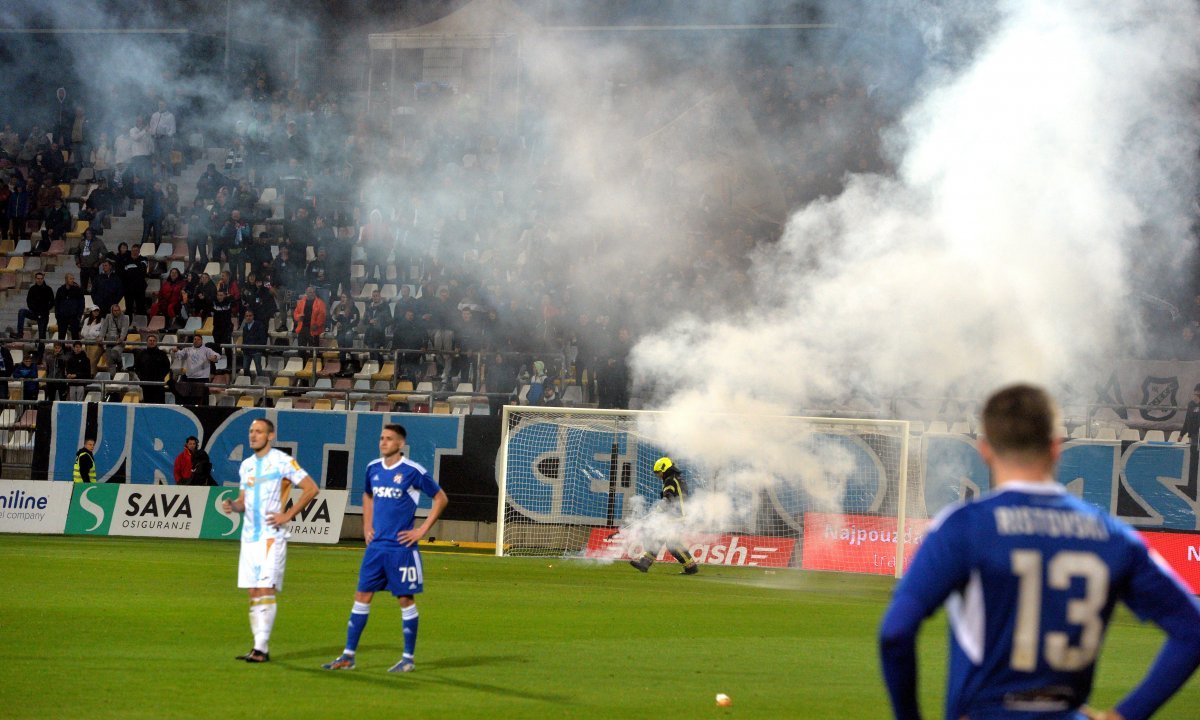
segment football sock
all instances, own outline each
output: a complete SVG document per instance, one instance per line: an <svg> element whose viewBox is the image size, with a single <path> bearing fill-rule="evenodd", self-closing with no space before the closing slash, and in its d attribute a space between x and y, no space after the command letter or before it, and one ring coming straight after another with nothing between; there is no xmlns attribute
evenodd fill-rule
<svg viewBox="0 0 1200 720"><path fill-rule="evenodd" d="M276 615L277 606L274 596L262 596L252 600L250 613L251 617L251 628L254 635L254 648L264 653L269 652L269 641Z"/></svg>
<svg viewBox="0 0 1200 720"><path fill-rule="evenodd" d="M370 604L355 601L352 608L348 624L347 637L344 653L348 655L354 655L362 633L366 627L369 617Z"/></svg>
<svg viewBox="0 0 1200 720"><path fill-rule="evenodd" d="M417 637L419 618L416 604L402 608L402 623L404 639L404 651L403 656L408 659L413 659Z"/></svg>

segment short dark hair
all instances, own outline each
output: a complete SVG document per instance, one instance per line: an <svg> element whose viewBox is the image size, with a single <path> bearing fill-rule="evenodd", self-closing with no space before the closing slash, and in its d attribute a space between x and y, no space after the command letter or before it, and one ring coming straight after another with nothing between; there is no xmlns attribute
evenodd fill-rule
<svg viewBox="0 0 1200 720"><path fill-rule="evenodd" d="M1055 403L1042 388L1026 384L1016 384L997 391L987 400L982 413L983 433L988 444L999 456L1023 455L1030 459L1049 454L1058 413Z"/></svg>
<svg viewBox="0 0 1200 720"><path fill-rule="evenodd" d="M402 425L394 423L385 424L383 429L391 431L400 436L401 438L406 440L407 436L406 429Z"/></svg>
<svg viewBox="0 0 1200 720"><path fill-rule="evenodd" d="M275 433L275 426L273 422L269 419L265 417L260 417L254 419L251 423L252 426L254 422L260 422L264 423L267 427L269 433Z"/></svg>

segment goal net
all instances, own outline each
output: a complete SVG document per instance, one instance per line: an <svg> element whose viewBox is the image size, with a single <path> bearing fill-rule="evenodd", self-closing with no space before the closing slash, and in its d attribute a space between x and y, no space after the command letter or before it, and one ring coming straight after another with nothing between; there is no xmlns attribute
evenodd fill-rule
<svg viewBox="0 0 1200 720"><path fill-rule="evenodd" d="M660 560L674 562L665 546L682 544L703 564L751 565L900 575L924 523L906 523L909 433L907 421L793 417L716 416L705 418L681 418L660 412L521 407L509 406L504 409L498 473L499 485L497 555L578 556L613 559L632 558L649 551ZM652 470L655 460L668 455L682 471L687 488L681 515L660 501L662 483Z"/></svg>

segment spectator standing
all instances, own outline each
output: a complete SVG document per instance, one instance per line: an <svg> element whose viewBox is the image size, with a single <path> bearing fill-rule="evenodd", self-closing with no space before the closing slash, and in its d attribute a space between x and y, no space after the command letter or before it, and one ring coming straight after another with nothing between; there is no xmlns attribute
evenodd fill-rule
<svg viewBox="0 0 1200 720"><path fill-rule="evenodd" d="M162 242L162 225L165 214L165 196L160 182L155 181L145 193L142 198L142 211L143 229L141 237L141 242L153 241L156 245Z"/></svg>
<svg viewBox="0 0 1200 720"><path fill-rule="evenodd" d="M91 294L97 307L101 308L102 313L107 313L112 306L117 304L123 299L124 291L120 278L114 271L114 263L107 259L100 264L100 273L95 277Z"/></svg>
<svg viewBox="0 0 1200 720"><path fill-rule="evenodd" d="M339 358L342 370L346 371L350 366L352 355L345 349L355 346L357 331L361 318L360 313L355 302L352 301L346 293L342 293L337 304L332 310L332 324L339 350Z"/></svg>
<svg viewBox="0 0 1200 720"><path fill-rule="evenodd" d="M162 176L166 176L171 170L171 153L174 148L174 140L176 132L176 123L174 114L167 108L166 100L159 99L157 112L153 113L148 124L148 130L154 142L154 156L158 171Z"/></svg>
<svg viewBox="0 0 1200 720"><path fill-rule="evenodd" d="M251 310L247 310L244 315L241 341L243 346L250 345L264 346L269 344L267 321L257 319ZM260 348L249 348L243 347L242 362L243 373L255 378L263 373L263 362L264 350ZM255 371L251 373L251 364L253 360Z"/></svg>
<svg viewBox="0 0 1200 720"><path fill-rule="evenodd" d="M383 349L387 344L386 330L393 324L393 318L390 306L382 297L380 291L377 289L372 291L370 301L365 308L364 319L364 341L367 347L377 349ZM373 361L380 362L383 354L376 352L371 355Z"/></svg>
<svg viewBox="0 0 1200 720"><path fill-rule="evenodd" d="M202 265L207 265L209 256L208 249L209 237L211 232L209 211L204 205L204 200L199 196L194 199L193 206L189 209L185 219L187 226L187 240L188 254L186 259L187 263L197 262Z"/></svg>
<svg viewBox="0 0 1200 720"><path fill-rule="evenodd" d="M220 355L210 348L203 345L203 338L198 334L193 336L193 346L176 350L176 355L181 365L183 376L182 380L195 385L186 389L190 392L180 392L192 399L197 399L198 404L208 405L208 384L211 378L212 364L219 360Z"/></svg>
<svg viewBox="0 0 1200 720"><path fill-rule="evenodd" d="M110 314L102 321L100 329L100 338L110 372L119 372L122 368L122 355L125 349L125 341L129 333L131 324L129 316L124 314L119 304L112 304L110 308Z"/></svg>
<svg viewBox="0 0 1200 720"><path fill-rule="evenodd" d="M68 272L64 277L64 283L54 294L54 307L58 329L58 338L63 339L69 336L72 340L79 338L85 302L85 296L81 287L75 280L75 276Z"/></svg>
<svg viewBox="0 0 1200 720"><path fill-rule="evenodd" d="M45 382L45 398L50 401L65 400L67 396L66 371L66 365L68 353L64 352L64 347L56 341L51 347L50 351L43 355L43 364L46 369Z"/></svg>
<svg viewBox="0 0 1200 720"><path fill-rule="evenodd" d="M243 252L250 244L252 240L252 227L242 219L240 210L231 210L229 219L223 225L219 240L221 257L227 262L233 277L240 285L244 281L245 275L245 262L243 258Z"/></svg>
<svg viewBox="0 0 1200 720"><path fill-rule="evenodd" d="M176 485L190 485L192 476L192 459L193 453L198 445L198 439L194 436L189 436L185 441L185 445L183 449L176 457L173 466L173 477Z"/></svg>
<svg viewBox="0 0 1200 720"><path fill-rule="evenodd" d="M132 315L148 315L146 291L147 287L148 263L146 259L141 256L141 244L134 244L127 256L119 260L120 264L117 270L121 283L125 300L125 309Z"/></svg>
<svg viewBox="0 0 1200 720"><path fill-rule="evenodd" d="M44 272L36 272L34 278L34 282L27 291L26 306L18 311L16 337L23 337L24 327L27 318L32 318L37 322L39 340L44 340L46 337L50 311L55 306L55 294L45 282Z"/></svg>
<svg viewBox="0 0 1200 720"><path fill-rule="evenodd" d="M9 380L13 375L16 364L12 355L7 345L0 345L0 399L9 400Z"/></svg>
<svg viewBox="0 0 1200 720"><path fill-rule="evenodd" d="M326 308L324 303L317 295L314 287L309 285L304 296L297 303L293 314L294 324L299 346L318 346L326 321Z"/></svg>
<svg viewBox="0 0 1200 720"><path fill-rule="evenodd" d="M84 231L80 244L71 252L75 255L76 266L80 269L80 283L84 294L91 292L93 281L108 252L103 240L97 237L95 231L90 227Z"/></svg>
<svg viewBox="0 0 1200 720"><path fill-rule="evenodd" d="M154 384L141 386L142 398L142 403L161 404L165 403L166 388L171 372L171 362L169 356L158 345L158 335L150 334L146 340L146 347L135 352L133 369L140 381Z"/></svg>
<svg viewBox="0 0 1200 720"><path fill-rule="evenodd" d="M41 232L41 242L34 247L30 254L37 255L48 252L53 241L62 240L73 227L73 221L69 211L64 205L62 198L55 198L46 213L44 224L44 228Z"/></svg>
<svg viewBox="0 0 1200 720"><path fill-rule="evenodd" d="M65 366L65 376L70 382L69 386L70 400L78 401L83 399L87 382L92 378L92 364L84 349L82 342L76 340L73 345L73 352L68 356Z"/></svg>

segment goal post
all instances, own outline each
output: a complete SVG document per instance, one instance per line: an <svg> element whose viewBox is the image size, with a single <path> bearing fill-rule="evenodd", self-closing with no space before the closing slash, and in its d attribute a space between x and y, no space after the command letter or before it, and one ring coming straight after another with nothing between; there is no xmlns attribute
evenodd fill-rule
<svg viewBox="0 0 1200 720"><path fill-rule="evenodd" d="M914 501L909 488L909 429L907 421L780 416L762 417L727 415L681 419L663 412L505 406L498 462L497 555L623 559L648 551L671 562L663 546L675 538L687 545L701 563L784 567L900 575L916 544L907 506ZM656 459L663 456L671 456L683 471L688 488L683 517L667 517L659 501L661 483L651 470ZM706 443L696 427L710 427L723 441Z"/></svg>

